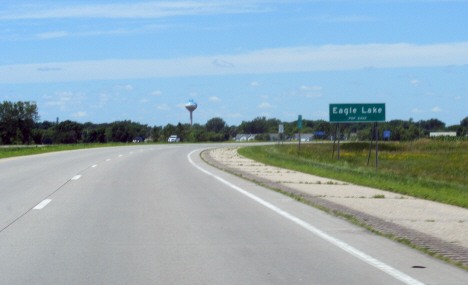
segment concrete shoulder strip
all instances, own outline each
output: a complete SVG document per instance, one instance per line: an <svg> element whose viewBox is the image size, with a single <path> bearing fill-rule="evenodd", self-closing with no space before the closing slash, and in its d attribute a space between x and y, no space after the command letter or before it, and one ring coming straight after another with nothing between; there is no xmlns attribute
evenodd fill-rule
<svg viewBox="0 0 468 285"><path fill-rule="evenodd" d="M191 158L191 155L196 152L201 150L200 148L189 153L187 157L190 163L195 167L206 174L213 177L219 181L239 192L284 217L314 234L336 246L358 258L372 266L384 272L408 285L423 285L425 284L396 269L370 256L363 252L340 240L326 233L306 222L285 211L262 199L239 187L208 171L195 164Z"/></svg>

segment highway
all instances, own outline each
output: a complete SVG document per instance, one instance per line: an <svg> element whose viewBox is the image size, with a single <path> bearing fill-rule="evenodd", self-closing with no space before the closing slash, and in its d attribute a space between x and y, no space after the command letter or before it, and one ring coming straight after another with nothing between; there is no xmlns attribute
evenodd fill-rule
<svg viewBox="0 0 468 285"><path fill-rule="evenodd" d="M174 144L170 145L139 145L71 151L0 160L0 284L416 284L467 284L468 272L353 225L348 222L273 191L205 164L199 156L201 150L218 146L214 144Z"/></svg>

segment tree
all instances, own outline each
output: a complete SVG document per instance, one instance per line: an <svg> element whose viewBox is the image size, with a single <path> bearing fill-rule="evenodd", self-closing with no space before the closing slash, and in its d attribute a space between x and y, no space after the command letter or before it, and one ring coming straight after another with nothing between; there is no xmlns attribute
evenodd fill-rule
<svg viewBox="0 0 468 285"><path fill-rule="evenodd" d="M181 141L184 141L185 137L184 131L185 129L183 125L179 122L175 129L175 134L178 136Z"/></svg>
<svg viewBox="0 0 468 285"><path fill-rule="evenodd" d="M212 132L219 133L226 125L225 121L222 118L216 117L207 121L206 126L205 124L206 129L208 132Z"/></svg>
<svg viewBox="0 0 468 285"><path fill-rule="evenodd" d="M129 121L124 121L122 122L115 122L113 123L110 131L111 135L110 136L112 141L115 142L131 142L133 138L137 135L135 130L131 128L131 122Z"/></svg>
<svg viewBox="0 0 468 285"><path fill-rule="evenodd" d="M106 141L106 137L105 132L106 130L104 126L103 126L98 127L98 128L90 130L88 134L87 133L88 138L88 142L94 142L105 143Z"/></svg>
<svg viewBox="0 0 468 285"><path fill-rule="evenodd" d="M160 136L160 128L156 126L154 126L151 131L151 137L153 141L153 142L157 142L159 140Z"/></svg>
<svg viewBox="0 0 468 285"><path fill-rule="evenodd" d="M170 136L175 134L176 127L175 126L171 124L167 124L161 131L160 133L162 137L163 141L167 141L167 140Z"/></svg>
<svg viewBox="0 0 468 285"><path fill-rule="evenodd" d="M55 132L54 135L54 143L66 144L71 143L78 143L82 138L82 133L83 125L79 123L68 120L61 122L58 125L53 128Z"/></svg>
<svg viewBox="0 0 468 285"><path fill-rule="evenodd" d="M31 142L33 138L32 130L36 121L39 119L38 110L37 106L35 102L21 102L21 101L13 103L8 101L5 101L0 104L0 141L5 144L22 143L22 144Z"/></svg>
<svg viewBox="0 0 468 285"><path fill-rule="evenodd" d="M264 133L268 132L268 127L266 119L266 117L258 117L253 120L253 121L249 122L247 121L243 121L239 127L239 133L246 133L257 134Z"/></svg>
<svg viewBox="0 0 468 285"><path fill-rule="evenodd" d="M465 117L462 121L461 119L460 125L465 128L467 128L468 126L468 117Z"/></svg>

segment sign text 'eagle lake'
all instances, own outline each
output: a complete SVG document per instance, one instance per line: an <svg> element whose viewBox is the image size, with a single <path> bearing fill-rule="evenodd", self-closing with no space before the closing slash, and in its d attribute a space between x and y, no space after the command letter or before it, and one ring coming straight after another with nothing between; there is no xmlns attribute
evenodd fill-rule
<svg viewBox="0 0 468 285"><path fill-rule="evenodd" d="M363 103L359 104L329 104L329 114L330 122L344 122L342 123L351 122L380 122L385 121L385 103Z"/></svg>

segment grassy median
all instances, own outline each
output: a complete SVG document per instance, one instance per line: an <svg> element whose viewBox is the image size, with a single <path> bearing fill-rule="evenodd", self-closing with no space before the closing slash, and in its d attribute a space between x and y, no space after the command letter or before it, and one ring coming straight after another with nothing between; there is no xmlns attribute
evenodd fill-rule
<svg viewBox="0 0 468 285"><path fill-rule="evenodd" d="M276 145L247 147L239 149L239 153L244 156L267 164L357 184L440 202L468 208L468 141L441 141L422 139L415 142L393 142L379 143L379 168L375 169L375 145L372 151L369 166L367 166L369 143L354 142L340 144L340 161L335 158L331 159L333 145L328 143L302 144L300 153L297 145Z"/></svg>
<svg viewBox="0 0 468 285"><path fill-rule="evenodd" d="M95 143L88 144L72 144L56 145L34 146L14 146L0 147L0 159L5 158L20 156L40 154L44 153L60 151L65 151L81 149L102 147L119 146L124 146L129 144L119 143L109 143L105 144Z"/></svg>

